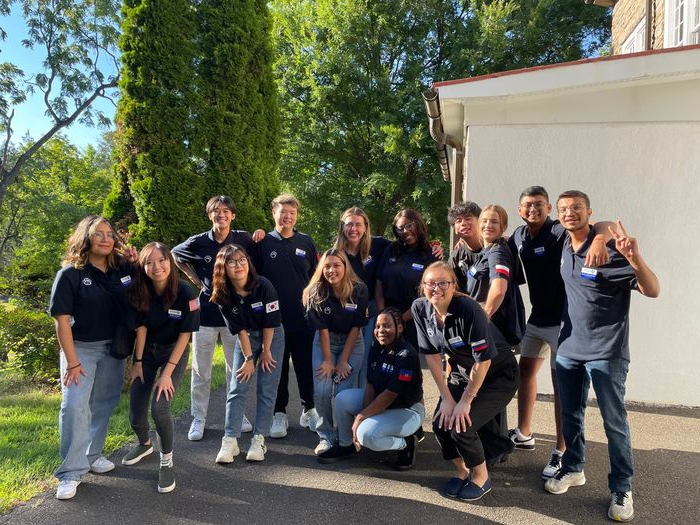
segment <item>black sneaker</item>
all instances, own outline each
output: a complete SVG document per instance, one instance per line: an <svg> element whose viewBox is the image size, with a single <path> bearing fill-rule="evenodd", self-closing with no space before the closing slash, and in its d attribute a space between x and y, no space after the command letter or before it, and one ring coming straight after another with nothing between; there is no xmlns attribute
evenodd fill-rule
<svg viewBox="0 0 700 525"><path fill-rule="evenodd" d="M154 448L152 444L144 445L140 444L135 446L125 455L121 461L123 465L132 465L137 463L149 455L153 453Z"/></svg>
<svg viewBox="0 0 700 525"><path fill-rule="evenodd" d="M317 459L319 463L326 464L333 463L341 460L348 459L355 455L357 451L353 443L352 445L344 446L336 445L326 451L319 454Z"/></svg>
<svg viewBox="0 0 700 525"><path fill-rule="evenodd" d="M159 470L158 489L158 493L168 493L175 489L176 484L175 483L174 471L172 464L168 466L161 465Z"/></svg>
<svg viewBox="0 0 700 525"><path fill-rule="evenodd" d="M408 436L404 438L406 442L406 447L398 451L395 467L398 470L404 471L412 468L415 455L415 447L417 439L415 435Z"/></svg>

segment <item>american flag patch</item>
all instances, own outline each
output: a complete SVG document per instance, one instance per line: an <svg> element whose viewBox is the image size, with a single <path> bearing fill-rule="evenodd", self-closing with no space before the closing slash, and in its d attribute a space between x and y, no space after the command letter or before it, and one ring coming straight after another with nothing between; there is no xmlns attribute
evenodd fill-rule
<svg viewBox="0 0 700 525"><path fill-rule="evenodd" d="M496 273L509 277L510 271L508 267L504 265L500 265L496 264L495 269Z"/></svg>
<svg viewBox="0 0 700 525"><path fill-rule="evenodd" d="M189 311L192 312L196 311L200 309L200 305L199 298L196 298L189 301Z"/></svg>
<svg viewBox="0 0 700 525"><path fill-rule="evenodd" d="M471 343L472 351L477 352L481 352L489 347L486 341L487 340L481 340Z"/></svg>
<svg viewBox="0 0 700 525"><path fill-rule="evenodd" d="M411 381L413 376L413 372L412 370L400 369L400 371L398 377L399 381L409 382Z"/></svg>

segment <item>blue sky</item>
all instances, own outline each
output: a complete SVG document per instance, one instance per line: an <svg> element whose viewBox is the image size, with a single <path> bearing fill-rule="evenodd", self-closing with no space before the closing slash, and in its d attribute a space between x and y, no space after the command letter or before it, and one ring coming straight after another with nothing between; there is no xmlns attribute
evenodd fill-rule
<svg viewBox="0 0 700 525"><path fill-rule="evenodd" d="M44 70L40 62L45 58L38 47L33 50L24 48L21 44L22 39L26 38L26 28L18 6L14 5L10 17L0 17L0 25L7 34L7 38L4 42L0 40L0 62L12 62L23 70L27 76ZM45 107L40 93L30 98L23 104L17 107L12 127L14 131L14 142L18 141L27 134L36 139L45 134L51 127L51 120L45 116ZM107 130L96 127L92 128L84 126L77 122L68 128L64 128L61 132L74 144L82 148L90 144L98 144L102 133ZM106 100L102 99L96 101L97 107L113 120L115 109L114 105Z"/></svg>

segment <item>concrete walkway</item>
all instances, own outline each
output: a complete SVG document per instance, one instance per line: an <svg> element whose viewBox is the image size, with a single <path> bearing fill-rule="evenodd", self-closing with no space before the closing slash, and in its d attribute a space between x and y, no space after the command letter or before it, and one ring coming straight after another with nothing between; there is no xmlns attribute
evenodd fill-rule
<svg viewBox="0 0 700 525"><path fill-rule="evenodd" d="M386 523L553 524L592 524L609 522L605 517L609 497L607 489L608 460L601 420L597 408L587 410L587 484L556 497L543 491L539 473L551 454L554 430L551 401L544 397L537 402L535 416L538 444L534 452L515 451L507 462L492 471L493 491L477 503L469 504L444 498L437 492L451 475L449 465L443 461L428 422L424 423L426 438L419 446L414 468L407 472L395 472L391 467L395 455L365 451L353 460L332 465L319 465L312 451L318 440L314 434L298 426L299 402L295 394L290 405L290 431L286 438L279 440L268 439L268 453L263 463L245 463L250 433L240 441L243 452L231 466L218 466L214 461L222 433L225 394L221 389L213 395L204 440L192 443L185 439L190 419L187 415L176 422L175 460L177 487L172 493L160 495L156 490L158 463L157 452L136 466L124 467L120 462L124 450L113 456L117 469L105 475L87 475L73 501L56 501L51 490L0 518L0 524L104 524L108 523L171 524L279 524ZM700 524L697 506L700 499L700 409L631 407L629 414L635 452L635 520L637 524ZM426 401L430 414L438 398L432 381L426 372ZM516 421L515 400L508 409L511 423ZM246 412L252 420L252 407Z"/></svg>

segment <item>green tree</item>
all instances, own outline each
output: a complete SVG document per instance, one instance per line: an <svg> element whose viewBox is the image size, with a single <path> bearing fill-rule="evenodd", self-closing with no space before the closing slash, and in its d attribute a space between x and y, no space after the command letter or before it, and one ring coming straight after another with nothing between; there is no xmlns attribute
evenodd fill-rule
<svg viewBox="0 0 700 525"><path fill-rule="evenodd" d="M0 212L9 187L17 180L23 167L51 137L77 120L84 124L108 125L110 120L92 106L99 97L109 97L117 85L119 74L119 63L116 54L116 46L119 34L119 3L115 0L24 0L16 2L5 0L0 2L0 15L9 15L12 3L19 4L27 29L27 38L21 42L29 52L42 58L43 68L40 72L27 74L14 63L0 61L0 133L3 137L0 147ZM48 128L42 136L19 147L12 147L13 132L12 125L17 106L28 102L28 96L38 94L46 109ZM7 33L0 28L0 40L5 40Z"/></svg>
<svg viewBox="0 0 700 525"><path fill-rule="evenodd" d="M333 236L339 211L354 204L366 209L376 231L382 233L397 210L410 205L424 212L434 236L446 232L445 210L450 190L440 178L420 93L435 80L446 80L589 56L609 38L609 12L591 9L578 0L518 0L473 1L427 0L423 2L372 0L280 0L273 3L274 29L279 58L276 64L283 121L281 179L301 198L306 207L304 227L326 246Z"/></svg>

